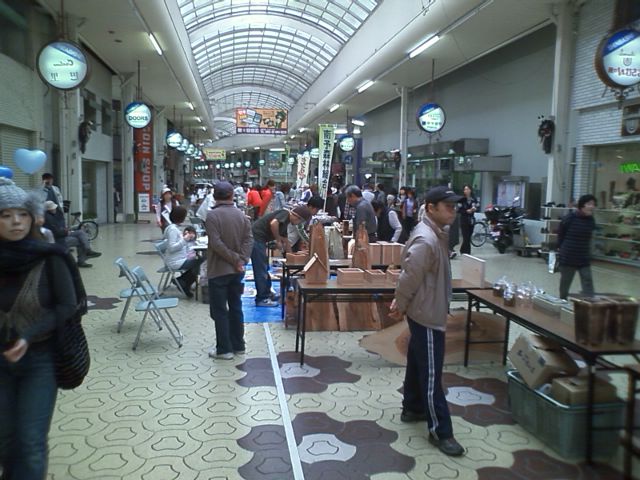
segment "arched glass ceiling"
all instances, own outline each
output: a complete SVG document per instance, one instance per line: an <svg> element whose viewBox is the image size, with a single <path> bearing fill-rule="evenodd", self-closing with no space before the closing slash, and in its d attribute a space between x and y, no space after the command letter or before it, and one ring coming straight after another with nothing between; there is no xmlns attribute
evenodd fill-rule
<svg viewBox="0 0 640 480"><path fill-rule="evenodd" d="M189 38L194 59L215 114L231 111L237 107L274 108L292 108L314 82L382 0L177 0ZM238 87L245 91L238 92Z"/></svg>

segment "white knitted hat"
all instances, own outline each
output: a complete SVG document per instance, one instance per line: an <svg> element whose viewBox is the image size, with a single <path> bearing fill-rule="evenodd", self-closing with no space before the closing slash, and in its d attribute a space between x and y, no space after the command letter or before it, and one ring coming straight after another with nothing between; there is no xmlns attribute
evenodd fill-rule
<svg viewBox="0 0 640 480"><path fill-rule="evenodd" d="M43 198L35 192L27 192L18 186L11 180L5 177L0 177L0 211L6 209L14 208L19 209L24 209L28 211L35 217L42 214L43 210Z"/></svg>

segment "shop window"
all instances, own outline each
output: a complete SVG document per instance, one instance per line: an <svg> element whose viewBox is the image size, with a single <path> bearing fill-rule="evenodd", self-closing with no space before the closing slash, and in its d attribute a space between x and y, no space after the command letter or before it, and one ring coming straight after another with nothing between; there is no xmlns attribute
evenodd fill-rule
<svg viewBox="0 0 640 480"><path fill-rule="evenodd" d="M597 199L598 207L608 209L634 209L640 211L640 145L635 143L596 148L595 158L594 185L594 194Z"/></svg>
<svg viewBox="0 0 640 480"><path fill-rule="evenodd" d="M101 121L102 133L109 136L113 135L112 122L112 112L110 103L106 101L102 101L101 108Z"/></svg>
<svg viewBox="0 0 640 480"><path fill-rule="evenodd" d="M27 9L31 6L31 2L26 2L22 0L4 0L0 2L0 53L4 54L16 61L25 65L30 65L30 41L28 31Z"/></svg>

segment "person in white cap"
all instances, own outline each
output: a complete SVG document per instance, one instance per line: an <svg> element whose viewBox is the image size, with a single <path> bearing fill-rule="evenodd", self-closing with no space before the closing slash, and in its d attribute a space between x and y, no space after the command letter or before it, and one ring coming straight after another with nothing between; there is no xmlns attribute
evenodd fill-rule
<svg viewBox="0 0 640 480"><path fill-rule="evenodd" d="M0 469L4 480L44 479L47 475L48 451L48 435L55 407L58 386L55 373L56 327L73 317L82 305L86 306L86 295L73 261L62 246L45 242L40 234L36 219L41 213L43 202L39 193L29 194L5 177L0 177Z"/></svg>
<svg viewBox="0 0 640 480"><path fill-rule="evenodd" d="M161 190L161 198L159 203L156 207L156 218L157 224L161 229L163 233L167 226L171 224L170 215L172 208L179 205L178 201L174 198L172 190L166 186Z"/></svg>

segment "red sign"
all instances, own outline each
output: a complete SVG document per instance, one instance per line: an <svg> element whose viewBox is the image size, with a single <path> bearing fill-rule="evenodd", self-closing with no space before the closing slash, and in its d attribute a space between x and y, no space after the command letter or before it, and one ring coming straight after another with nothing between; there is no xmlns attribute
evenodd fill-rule
<svg viewBox="0 0 640 480"><path fill-rule="evenodd" d="M135 192L151 194L152 190L152 176L153 154L153 124L149 123L145 128L133 129L134 155L134 170Z"/></svg>

